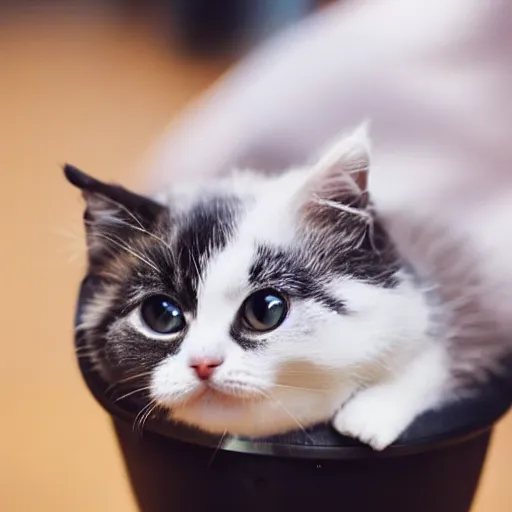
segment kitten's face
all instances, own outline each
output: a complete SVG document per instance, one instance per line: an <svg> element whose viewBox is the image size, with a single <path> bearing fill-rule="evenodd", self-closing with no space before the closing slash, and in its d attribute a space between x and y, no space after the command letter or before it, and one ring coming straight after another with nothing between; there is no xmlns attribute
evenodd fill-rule
<svg viewBox="0 0 512 512"><path fill-rule="evenodd" d="M399 262L377 220L344 172L332 166L318 171L293 171L276 178L236 176L209 189L183 195L172 193L163 206L75 174L74 182L86 191L89 242L90 272L101 277L103 285L85 310L82 328L105 378L130 383L169 411L172 417L210 431L256 436L281 432L328 419L353 391L381 377L392 364L396 351L427 326L421 296L408 281L401 279Z"/></svg>

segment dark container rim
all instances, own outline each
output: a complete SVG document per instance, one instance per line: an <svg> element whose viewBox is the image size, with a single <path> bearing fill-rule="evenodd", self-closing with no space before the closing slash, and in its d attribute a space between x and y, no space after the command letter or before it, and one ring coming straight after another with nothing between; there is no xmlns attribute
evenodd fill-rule
<svg viewBox="0 0 512 512"><path fill-rule="evenodd" d="M297 432L275 437L255 440L231 437L221 438L181 424L149 418L144 423L144 430L172 440L218 450L258 455L321 460L374 459L412 455L443 448L467 441L489 430L510 408L512 397L512 361L507 361L506 366L509 370L505 376L491 380L470 396L437 411L430 411L418 418L399 440L382 452L378 452L352 439L338 435L327 425L319 425L304 432ZM108 386L91 367L87 359L78 357L78 363L83 378L93 396L108 413L116 419L134 424L141 406L129 400L116 401L108 396ZM98 282L91 276L86 276L81 283L74 324L79 326L83 305L93 294ZM75 348L81 348L80 336L75 333Z"/></svg>

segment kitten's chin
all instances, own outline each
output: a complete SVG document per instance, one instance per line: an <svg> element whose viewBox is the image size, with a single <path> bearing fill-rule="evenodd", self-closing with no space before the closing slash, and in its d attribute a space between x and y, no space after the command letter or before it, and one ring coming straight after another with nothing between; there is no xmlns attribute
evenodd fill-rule
<svg viewBox="0 0 512 512"><path fill-rule="evenodd" d="M304 410L300 407L293 410L284 409L284 405L277 407L276 402L262 395L246 399L209 390L176 407L172 407L170 414L171 420L186 424L207 433L219 435L225 434L249 438L261 438L309 427L314 424L321 422L332 415L333 411L320 407L318 412L314 406L317 401L311 401L304 397ZM293 407L292 402L286 405Z"/></svg>
<svg viewBox="0 0 512 512"><path fill-rule="evenodd" d="M259 401L263 398L261 394L259 395L249 392L229 390L229 391L213 386L204 386L192 394L190 398L185 401L184 406L189 407L212 407L216 406L225 407L236 407L241 406L250 402L255 402Z"/></svg>
<svg viewBox="0 0 512 512"><path fill-rule="evenodd" d="M249 427L254 410L262 407L265 396L247 393L226 393L210 387L205 386L177 405L170 407L170 419L190 425L203 431L215 434L222 434L226 432L233 435L246 435L258 437L260 432L252 426Z"/></svg>
<svg viewBox="0 0 512 512"><path fill-rule="evenodd" d="M184 407L171 410L170 419L193 427L210 434L221 435L227 434L233 436L237 436L258 439L299 429L298 423L288 416L282 417L266 405L264 401L248 403L239 400L224 404L219 401L204 402L196 401Z"/></svg>

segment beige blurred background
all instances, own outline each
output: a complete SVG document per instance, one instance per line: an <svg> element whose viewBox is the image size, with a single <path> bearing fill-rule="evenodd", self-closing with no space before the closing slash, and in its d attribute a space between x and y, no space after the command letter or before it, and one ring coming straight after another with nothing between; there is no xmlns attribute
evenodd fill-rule
<svg viewBox="0 0 512 512"><path fill-rule="evenodd" d="M136 511L135 505L108 417L87 391L76 368L72 340L72 319L77 288L83 272L82 207L78 192L65 183L59 166L67 160L103 179L117 179L133 186L144 179L140 172L147 148L185 104L207 87L228 67L228 62L187 58L179 54L150 20L134 16L116 17L106 8L57 10L13 8L9 9L0 6L0 202L2 241L0 265L2 271L1 310L2 327L0 369L0 511L5 512L86 512ZM512 487L508 467L512 458L512 415L498 425L473 512L512 512Z"/></svg>

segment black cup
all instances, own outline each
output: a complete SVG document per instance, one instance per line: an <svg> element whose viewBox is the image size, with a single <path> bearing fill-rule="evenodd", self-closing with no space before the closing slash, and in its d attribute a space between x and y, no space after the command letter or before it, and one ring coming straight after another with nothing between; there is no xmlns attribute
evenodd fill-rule
<svg viewBox="0 0 512 512"><path fill-rule="evenodd" d="M134 492L142 512L271 512L276 511L311 512L316 510L354 512L465 512L469 510L478 483L494 423L510 408L512 393L512 378L501 378L488 382L471 397L439 411L427 413L420 417L393 446L379 453L351 439L340 436L327 425L320 425L309 430L260 440L221 439L181 425L176 425L157 417L148 418L141 433L138 427L142 404L130 399L118 401L108 391L107 385L92 371L86 360L79 359L80 369L91 392L111 415ZM81 308L84 302L94 291L94 279L86 278L82 284L75 323L79 323ZM79 334L75 343L80 346Z"/></svg>

